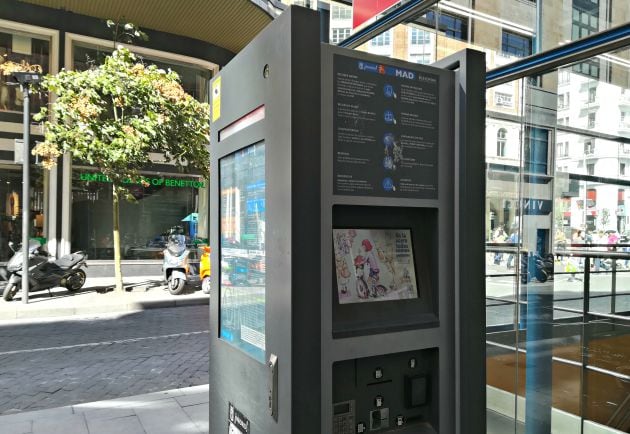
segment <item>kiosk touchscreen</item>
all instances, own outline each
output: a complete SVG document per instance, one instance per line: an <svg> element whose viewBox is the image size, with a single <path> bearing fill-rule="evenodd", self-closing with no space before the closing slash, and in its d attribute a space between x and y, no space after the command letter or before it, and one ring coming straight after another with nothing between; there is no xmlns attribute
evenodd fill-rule
<svg viewBox="0 0 630 434"><path fill-rule="evenodd" d="M316 12L294 6L277 18L212 79L210 219L213 270L210 306L210 432L237 434L480 434L484 432L483 335L483 128L469 130L469 97L474 100L475 123L483 124L483 82L484 56L467 51L448 68L415 64L319 43L320 21ZM472 239L480 239L479 249L465 247L472 257L461 257L462 245Z"/></svg>

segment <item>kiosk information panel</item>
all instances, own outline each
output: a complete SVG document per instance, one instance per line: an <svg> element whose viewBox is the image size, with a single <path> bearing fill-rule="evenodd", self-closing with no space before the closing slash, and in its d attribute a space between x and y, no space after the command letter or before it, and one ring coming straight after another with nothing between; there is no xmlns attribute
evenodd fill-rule
<svg viewBox="0 0 630 434"><path fill-rule="evenodd" d="M220 284L221 303L220 314L220 335L222 339L239 348L259 361L263 362L265 358L265 147L263 142L248 147L222 158L220 162L220 211L221 215Z"/></svg>
<svg viewBox="0 0 630 434"><path fill-rule="evenodd" d="M436 74L335 54L333 59L334 161L334 193L341 195L397 197L402 198L431 199L437 198L439 107L439 78Z"/></svg>

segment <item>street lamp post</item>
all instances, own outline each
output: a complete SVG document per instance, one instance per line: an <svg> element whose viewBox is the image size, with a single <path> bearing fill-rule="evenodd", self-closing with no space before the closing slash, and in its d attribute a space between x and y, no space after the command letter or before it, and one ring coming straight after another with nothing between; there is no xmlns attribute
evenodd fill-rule
<svg viewBox="0 0 630 434"><path fill-rule="evenodd" d="M22 249L23 257L21 286L22 292L22 303L27 304L29 300L29 281L28 277L29 263L29 251L28 247L29 243L30 227L30 87L40 81L41 75L37 73L25 72L14 72L13 79L20 85L23 96L23 147L22 151L23 167L22 213Z"/></svg>

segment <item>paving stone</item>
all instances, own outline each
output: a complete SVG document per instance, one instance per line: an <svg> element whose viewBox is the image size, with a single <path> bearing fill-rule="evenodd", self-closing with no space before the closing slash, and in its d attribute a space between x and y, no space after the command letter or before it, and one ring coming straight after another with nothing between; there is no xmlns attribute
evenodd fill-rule
<svg viewBox="0 0 630 434"><path fill-rule="evenodd" d="M0 348L2 352L21 351L2 355L3 369L0 373L0 415L32 409L57 407L145 393L186 386L208 383L208 306L195 306L132 313L121 317L64 320L57 322L12 325L6 323L0 324ZM48 348L42 352L32 349ZM53 349L60 346L69 348ZM154 399L164 399L160 395Z"/></svg>
<svg viewBox="0 0 630 434"><path fill-rule="evenodd" d="M144 434L146 433L139 420L135 415L120 418L103 420L104 419L88 420L89 434L110 434L114 433L119 434Z"/></svg>
<svg viewBox="0 0 630 434"><path fill-rule="evenodd" d="M181 408L195 424L200 432L207 432L209 429L209 403L206 399L206 402L195 405L187 406Z"/></svg>
<svg viewBox="0 0 630 434"><path fill-rule="evenodd" d="M172 434L177 432L194 433L199 433L200 431L197 426L175 400L169 400L169 402L162 402L138 408L135 411L141 423L147 434Z"/></svg>
<svg viewBox="0 0 630 434"><path fill-rule="evenodd" d="M33 428L32 430L33 434L89 434L89 433L85 418L80 414L73 414L66 417L38 419L33 420Z"/></svg>
<svg viewBox="0 0 630 434"><path fill-rule="evenodd" d="M28 434L32 433L32 425L31 421L22 421L24 422L7 423L3 423L1 429L3 434Z"/></svg>

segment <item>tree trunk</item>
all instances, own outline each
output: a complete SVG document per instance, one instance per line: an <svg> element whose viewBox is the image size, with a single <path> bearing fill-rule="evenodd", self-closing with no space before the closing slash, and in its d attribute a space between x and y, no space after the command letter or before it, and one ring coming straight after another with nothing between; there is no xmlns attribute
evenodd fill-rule
<svg viewBox="0 0 630 434"><path fill-rule="evenodd" d="M114 251L115 286L116 292L123 292L123 285L121 267L121 255L119 217L119 195L117 185L112 182L113 194L113 229Z"/></svg>

